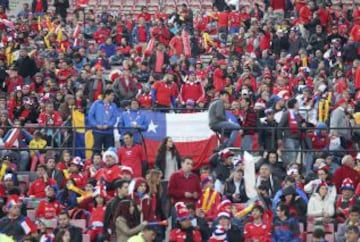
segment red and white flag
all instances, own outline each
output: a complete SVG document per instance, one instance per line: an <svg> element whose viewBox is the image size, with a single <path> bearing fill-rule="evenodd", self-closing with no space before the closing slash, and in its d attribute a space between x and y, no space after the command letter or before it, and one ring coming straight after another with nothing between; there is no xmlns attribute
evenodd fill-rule
<svg viewBox="0 0 360 242"><path fill-rule="evenodd" d="M8 136L4 137L5 142L5 148L18 147L19 145L18 139L20 134L20 129L18 128L13 128Z"/></svg>
<svg viewBox="0 0 360 242"><path fill-rule="evenodd" d="M27 235L31 233L33 233L37 231L37 227L36 226L28 217L25 217L23 221L20 224L26 235Z"/></svg>

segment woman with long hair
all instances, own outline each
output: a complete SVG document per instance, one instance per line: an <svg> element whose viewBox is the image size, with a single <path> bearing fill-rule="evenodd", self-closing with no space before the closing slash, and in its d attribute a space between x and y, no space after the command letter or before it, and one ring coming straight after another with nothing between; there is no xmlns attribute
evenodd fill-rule
<svg viewBox="0 0 360 242"><path fill-rule="evenodd" d="M163 212L167 217L169 215L170 207L170 202L167 195L167 188L169 179L171 175L181 167L181 158L179 153L176 147L173 142L172 138L167 136L163 140L159 148L155 161L155 167L162 171L164 181L162 183L162 188L163 192L161 196L161 201Z"/></svg>
<svg viewBox="0 0 360 242"><path fill-rule="evenodd" d="M176 147L173 142L172 138L167 136L163 140L158 150L158 152L155 160L155 164L156 168L160 169L162 172L165 180L168 181L172 173L180 169L181 165L181 158L179 153Z"/></svg>
<svg viewBox="0 0 360 242"><path fill-rule="evenodd" d="M126 241L132 236L137 234L142 231L143 228L148 224L146 220L140 223L140 216L136 205L134 201L130 200L124 200L119 203L114 217L115 219L116 234L117 240L118 242L122 242Z"/></svg>
<svg viewBox="0 0 360 242"><path fill-rule="evenodd" d="M70 242L71 240L70 236L70 232L66 229L61 229L63 230L58 230L60 231L56 234L54 242Z"/></svg>

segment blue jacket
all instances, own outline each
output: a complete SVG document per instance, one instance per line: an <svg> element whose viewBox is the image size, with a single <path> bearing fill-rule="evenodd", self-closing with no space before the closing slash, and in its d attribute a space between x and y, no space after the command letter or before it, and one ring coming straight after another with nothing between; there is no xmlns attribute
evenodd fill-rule
<svg viewBox="0 0 360 242"><path fill-rule="evenodd" d="M138 26L135 26L132 32L132 44L137 44L139 43L138 36ZM146 31L146 40L149 41L150 39L150 32L148 27L146 26L145 25Z"/></svg>
<svg viewBox="0 0 360 242"><path fill-rule="evenodd" d="M280 197L281 197L283 193L283 189L282 189L278 191L275 195L273 199L272 205L272 209L275 214L276 207L280 201ZM296 186L296 191L299 196L306 202L307 205L308 203L308 198L305 192L297 187Z"/></svg>
<svg viewBox="0 0 360 242"><path fill-rule="evenodd" d="M120 133L123 134L128 131L132 132L134 135L134 142L137 143L141 143L141 136L139 132L136 131L138 131L143 132L141 131L146 131L148 127L148 120L147 120L145 115L142 111L138 110L127 110L120 115L119 130ZM140 126L140 130L136 130L128 129L126 128L131 128L133 122L137 122L135 123Z"/></svg>
<svg viewBox="0 0 360 242"><path fill-rule="evenodd" d="M109 134L113 133L113 129L111 128L115 125L117 118L117 107L115 103L110 103L108 114L108 118L106 118L105 112L105 108L103 100L96 100L91 106L89 111L88 116L89 123L94 132L101 133L105 133ZM106 125L110 128L106 130L100 130L95 127L98 125Z"/></svg>
<svg viewBox="0 0 360 242"><path fill-rule="evenodd" d="M116 45L113 44L109 45L105 43L103 44L101 44L98 49L100 50L104 50L106 55L106 57L110 57L116 54Z"/></svg>
<svg viewBox="0 0 360 242"><path fill-rule="evenodd" d="M272 240L274 242L301 242L300 238L299 223L295 218L288 218L287 220L283 221L276 217L273 223Z"/></svg>

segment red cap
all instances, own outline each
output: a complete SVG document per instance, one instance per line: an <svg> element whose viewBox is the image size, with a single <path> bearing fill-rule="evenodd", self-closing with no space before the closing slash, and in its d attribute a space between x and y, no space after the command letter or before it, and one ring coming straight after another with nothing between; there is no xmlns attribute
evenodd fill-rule
<svg viewBox="0 0 360 242"><path fill-rule="evenodd" d="M218 60L218 65L227 65L227 61L225 59L222 59Z"/></svg>

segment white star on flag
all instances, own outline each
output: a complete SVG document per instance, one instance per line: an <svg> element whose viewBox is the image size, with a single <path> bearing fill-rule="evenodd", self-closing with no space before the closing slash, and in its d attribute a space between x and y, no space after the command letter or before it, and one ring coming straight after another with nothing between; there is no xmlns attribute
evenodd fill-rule
<svg viewBox="0 0 360 242"><path fill-rule="evenodd" d="M158 128L158 124L157 126L153 121L152 119L149 124L147 132L150 132L157 133L156 129Z"/></svg>

